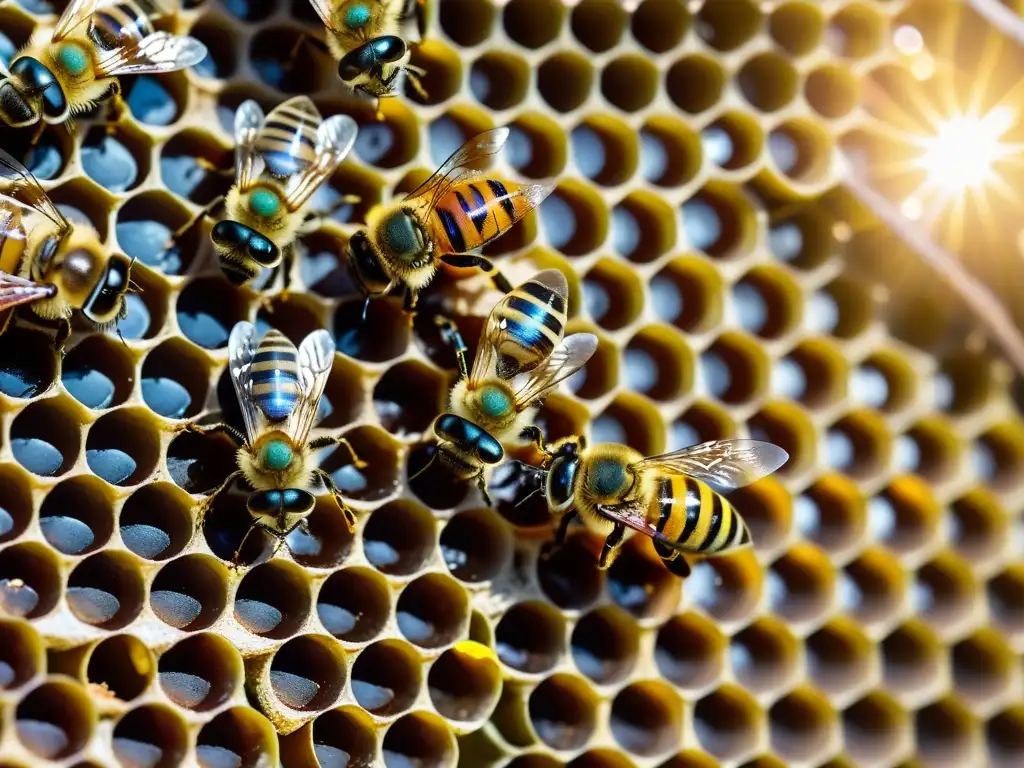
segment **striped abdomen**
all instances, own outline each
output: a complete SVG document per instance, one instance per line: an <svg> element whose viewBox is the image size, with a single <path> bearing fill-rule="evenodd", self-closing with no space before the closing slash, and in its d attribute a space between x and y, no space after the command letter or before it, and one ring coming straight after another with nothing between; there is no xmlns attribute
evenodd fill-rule
<svg viewBox="0 0 1024 768"><path fill-rule="evenodd" d="M19 275L19 267L25 244L25 234L20 214L17 210L0 204L0 272L4 272L15 276Z"/></svg>
<svg viewBox="0 0 1024 768"><path fill-rule="evenodd" d="M655 522L663 541L673 547L690 552L711 554L750 544L749 531L734 507L720 494L714 491L706 484L688 476L674 475L659 478L657 494L648 513L648 519Z"/></svg>
<svg viewBox="0 0 1024 768"><path fill-rule="evenodd" d="M533 370L550 355L562 338L567 317L564 297L550 286L541 280L534 278L519 286L496 305L488 322L500 324L502 341L498 346L498 374L502 379Z"/></svg>
<svg viewBox="0 0 1024 768"><path fill-rule="evenodd" d="M505 232L538 203L529 193L534 188L488 179L480 179L456 185L439 200L431 213L428 226L436 246L441 253L463 253L476 249Z"/></svg>
<svg viewBox="0 0 1024 768"><path fill-rule="evenodd" d="M304 171L314 162L317 131L322 119L314 104L308 97L300 96L288 100L274 108L267 116L265 122L258 135L255 145L256 152L262 155L266 165L266 171L276 177L287 177Z"/></svg>
<svg viewBox="0 0 1024 768"><path fill-rule="evenodd" d="M115 4L101 5L90 18L89 36L98 48L108 51L131 46L155 31L151 20L163 14L161 9L149 0L123 0Z"/></svg>
<svg viewBox="0 0 1024 768"><path fill-rule="evenodd" d="M271 422L282 421L289 416L294 408L299 396L297 354L296 348L284 335L275 330L271 330L261 339L253 359L251 376L252 388L252 400Z"/></svg>

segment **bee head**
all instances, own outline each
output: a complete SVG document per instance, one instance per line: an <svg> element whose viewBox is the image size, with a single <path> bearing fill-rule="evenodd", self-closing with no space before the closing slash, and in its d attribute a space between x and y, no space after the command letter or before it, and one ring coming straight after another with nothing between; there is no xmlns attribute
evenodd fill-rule
<svg viewBox="0 0 1024 768"><path fill-rule="evenodd" d="M384 271L380 259L367 234L364 230L359 230L352 235L349 241L349 267L355 280L365 295L379 295L388 291L392 282Z"/></svg>
<svg viewBox="0 0 1024 768"><path fill-rule="evenodd" d="M431 262L426 235L416 218L409 212L402 208L397 208L382 217L377 227L377 240L390 258L406 269L417 269L426 266Z"/></svg>
<svg viewBox="0 0 1024 768"><path fill-rule="evenodd" d="M59 81L48 67L34 57L22 56L13 62L10 67L11 80L5 81L0 88L0 108L6 121L15 126L27 125L36 122L43 116L50 122L58 122L64 118L68 111L68 103Z"/></svg>
<svg viewBox="0 0 1024 768"><path fill-rule="evenodd" d="M549 505L554 513L561 514L568 512L575 504L575 479L580 464L580 460L573 443L570 450L567 443L551 462L545 483L545 492Z"/></svg>
<svg viewBox="0 0 1024 768"><path fill-rule="evenodd" d="M110 257L107 266L88 301L82 308L83 313L94 323L100 326L115 322L121 313L127 291L129 287L131 263L125 256L118 254ZM70 261L70 255L65 264Z"/></svg>
<svg viewBox="0 0 1024 768"><path fill-rule="evenodd" d="M247 502L247 509L250 515L267 529L276 534L287 535L300 521L311 513L315 505L315 497L309 492L298 489L290 489L278 490L257 491L249 495Z"/></svg>
<svg viewBox="0 0 1024 768"><path fill-rule="evenodd" d="M217 223L211 231L211 236L220 256L221 268L225 275L233 284L240 285L255 277L260 268L273 266L280 260L280 250L275 243L255 230L239 222L228 220L224 220ZM256 268L250 263L255 261Z"/></svg>

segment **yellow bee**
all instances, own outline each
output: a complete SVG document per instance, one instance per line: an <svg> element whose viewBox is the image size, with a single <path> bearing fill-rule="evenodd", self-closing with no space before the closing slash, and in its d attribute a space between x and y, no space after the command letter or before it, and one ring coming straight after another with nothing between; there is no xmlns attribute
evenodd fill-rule
<svg viewBox="0 0 1024 768"><path fill-rule="evenodd" d="M545 199L555 187L551 184L522 185L485 178L476 167L501 150L509 135L509 128L501 127L479 134L454 153L431 177L401 201L372 210L368 216L366 229L357 231L349 240L350 266L359 285L368 298L385 295L398 286L404 287L406 311L415 311L418 293L431 282L439 266L460 270L476 268L488 273L498 289L507 293L513 288L487 257L468 253L477 250L504 233Z"/></svg>
<svg viewBox="0 0 1024 768"><path fill-rule="evenodd" d="M407 41L420 43L429 21L429 16L435 0L310 0L327 29L326 43L329 51L338 62L338 76L355 91L379 100L396 96L404 75L422 96L427 97L419 79L426 72L408 64L411 54Z"/></svg>
<svg viewBox="0 0 1024 768"><path fill-rule="evenodd" d="M196 39L154 30L153 22L165 12L151 0L121 0L103 3L98 0L71 0L53 29L39 28L24 49L17 54L7 71L0 64L0 119L15 128L39 123L39 132L47 124L61 123L71 115L87 110L106 94L115 100L115 106L120 106L119 75L172 72L198 64L208 54L205 46Z"/></svg>
<svg viewBox="0 0 1024 768"><path fill-rule="evenodd" d="M780 468L790 458L785 450L771 443L747 439L712 441L666 454L646 458L628 446L607 442L588 448L582 436L567 438L545 446L537 427L529 427L526 434L545 455L544 468L548 470L544 490L551 514L562 516L556 538L557 544L563 542L569 525L577 515L587 527L607 537L598 564L603 569L613 563L628 527L653 539L655 550L672 572L684 578L691 570L682 553L715 554L750 546L752 536L737 510L721 495L759 480Z"/></svg>
<svg viewBox="0 0 1024 768"><path fill-rule="evenodd" d="M89 226L73 226L56 207L31 173L8 153L0 149L0 313L26 303L39 318L61 322L55 343L60 350L71 333L70 317L75 309L79 310L98 328L105 329L115 325L118 319L125 316L125 295L129 288L132 262L124 255L111 253L101 242L97 233ZM13 313L8 311L0 324L0 332L6 329Z"/></svg>
<svg viewBox="0 0 1024 768"><path fill-rule="evenodd" d="M438 319L444 334L455 347L460 376L450 392L449 410L434 421L434 430L439 441L436 455L455 477L464 480L475 479L489 504L484 479L484 466L498 464L504 457L503 443L517 440L530 423L529 406L584 365L597 348L597 337L588 333L573 334L563 339L567 305L568 288L566 278L558 270L544 270L518 287L495 305L486 322L471 374L467 370L465 345L458 331L449 319Z"/></svg>
<svg viewBox="0 0 1024 768"><path fill-rule="evenodd" d="M279 331L270 330L257 342L257 330L250 322L236 323L229 337L229 371L240 406L245 428L245 436L225 423L204 428L188 422L180 427L181 431L226 434L238 447L236 459L239 468L208 496L203 506L202 515L212 506L214 499L240 476L254 489L247 499L247 508L254 521L235 551L235 561L251 531L258 527L276 537L279 544L297 527L302 526L315 506L315 498L309 489L317 478L332 493L351 531L355 529L355 516L340 495L329 473L314 464L314 452L333 445L344 445L351 453L356 466L363 466L347 439L328 436L309 441L308 437L334 360L335 343L326 330L315 331L304 339L298 349Z"/></svg>
<svg viewBox="0 0 1024 768"><path fill-rule="evenodd" d="M306 210L310 197L334 172L352 148L358 131L356 122L347 115L333 116L324 121L311 99L300 95L280 104L266 116L255 101L249 100L241 104L235 115L236 166L235 183L223 201L227 217L214 225L211 235L217 250L222 270L231 282L239 286L252 279L264 268L283 269L283 288L288 289L296 239L319 223L320 215ZM180 229L175 239L194 224L194 220ZM211 204L200 216L220 205L219 200Z"/></svg>

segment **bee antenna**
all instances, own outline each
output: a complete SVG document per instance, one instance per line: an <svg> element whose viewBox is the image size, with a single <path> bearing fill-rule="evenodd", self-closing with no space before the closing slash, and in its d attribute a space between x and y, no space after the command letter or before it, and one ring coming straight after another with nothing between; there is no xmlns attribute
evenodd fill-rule
<svg viewBox="0 0 1024 768"><path fill-rule="evenodd" d="M437 454L435 453L427 463L419 470L413 475L409 477L407 482L411 483L414 480L424 473L434 462L436 460Z"/></svg>
<svg viewBox="0 0 1024 768"><path fill-rule="evenodd" d="M118 337L125 348L128 349L128 346L119 327L120 326L116 326L116 332Z"/></svg>
<svg viewBox="0 0 1024 768"><path fill-rule="evenodd" d="M517 508L524 504L531 498L541 492L541 488L538 487L525 497L516 503L514 508Z"/></svg>

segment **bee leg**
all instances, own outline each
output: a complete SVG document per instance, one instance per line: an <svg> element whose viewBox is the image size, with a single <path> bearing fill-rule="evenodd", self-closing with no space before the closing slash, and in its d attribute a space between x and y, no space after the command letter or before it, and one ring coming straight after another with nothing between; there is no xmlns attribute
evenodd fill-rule
<svg viewBox="0 0 1024 768"><path fill-rule="evenodd" d="M440 330L440 334L444 342L453 346L456 357L461 379L468 379L468 368L466 358L467 348L463 339L456 325L450 318L440 316L435 316L434 321Z"/></svg>
<svg viewBox="0 0 1024 768"><path fill-rule="evenodd" d="M619 522L608 536L605 541L599 560L599 569L605 569L610 565L618 548L621 544L625 533L625 526Z"/></svg>
<svg viewBox="0 0 1024 768"><path fill-rule="evenodd" d="M428 93L421 81L421 77L427 75L426 71L421 68L415 66L407 65L405 75L407 80L412 86L415 92L425 101L429 98Z"/></svg>
<svg viewBox="0 0 1024 768"><path fill-rule="evenodd" d="M554 542L557 547L561 547L564 543L570 526L573 521L577 516L576 510L565 513L559 523L555 537Z"/></svg>
<svg viewBox="0 0 1024 768"><path fill-rule="evenodd" d="M670 572L679 577L684 579L690 575L691 568L686 558L677 552L673 557L668 558L662 557L663 562Z"/></svg>
<svg viewBox="0 0 1024 768"><path fill-rule="evenodd" d="M356 529L356 518L354 513L350 507L345 503L341 495L329 473L322 469L318 468L314 470L314 475L320 479L327 489L333 496L345 519L346 526L350 533L354 533Z"/></svg>
<svg viewBox="0 0 1024 768"><path fill-rule="evenodd" d="M10 324L13 318L14 314L13 308L12 308L5 312L3 316L0 320L0 336L6 331Z"/></svg>
<svg viewBox="0 0 1024 768"><path fill-rule="evenodd" d="M124 113L127 109L127 105L121 94L121 89L119 81L114 79L108 94L108 107L106 119L106 130L109 136L113 134Z"/></svg>
<svg viewBox="0 0 1024 768"><path fill-rule="evenodd" d="M476 484L480 491L485 503L489 508L494 506L488 492L483 470L476 474Z"/></svg>
<svg viewBox="0 0 1024 768"><path fill-rule="evenodd" d="M71 336L72 330L70 320L66 317L62 317L59 322L58 330L55 336L54 343L56 351L63 357L65 353L64 348L66 343Z"/></svg>
<svg viewBox="0 0 1024 768"><path fill-rule="evenodd" d="M405 293L403 304L403 309L406 314L413 315L416 313L416 309L418 302L418 292L412 289L407 287Z"/></svg>
<svg viewBox="0 0 1024 768"><path fill-rule="evenodd" d="M201 525L206 515L212 507L214 500L231 485L234 480L243 475L242 470L236 470L228 475L226 479L210 493L206 495L205 499L199 504L197 524Z"/></svg>
<svg viewBox="0 0 1024 768"><path fill-rule="evenodd" d="M45 130L47 124L41 119L38 122L29 145L31 149L31 147L35 147L42 135Z"/></svg>
<svg viewBox="0 0 1024 768"><path fill-rule="evenodd" d="M244 445L246 441L244 436L237 430L229 425L222 423L206 427L199 426L192 422L187 422L175 428L180 432L188 432L207 435L214 434L221 434L225 435L235 443L236 447L240 447Z"/></svg>
<svg viewBox="0 0 1024 768"><path fill-rule="evenodd" d="M217 197L208 204L183 224L168 238L163 247L163 251L169 250L200 222L209 216L224 202L225 198L222 195Z"/></svg>
<svg viewBox="0 0 1024 768"><path fill-rule="evenodd" d="M241 552L252 531L259 527L258 523L254 521L250 526L236 548L233 553L231 567L236 569L240 565L238 560Z"/></svg>
<svg viewBox="0 0 1024 768"><path fill-rule="evenodd" d="M546 447L542 433L539 427L535 425L529 425L520 432L519 437L533 443L539 452L547 456L552 456L551 451Z"/></svg>
<svg viewBox="0 0 1024 768"><path fill-rule="evenodd" d="M307 447L311 450L318 450L335 445L344 445L348 450L352 459L353 466L360 469L366 467L367 463L360 459L350 441L345 438L341 438L330 436L325 436L316 439L310 442Z"/></svg>
<svg viewBox="0 0 1024 768"><path fill-rule="evenodd" d="M457 268L477 268L490 276L492 282L498 290L504 293L511 293L514 288L508 280L488 258L482 256L469 254L447 254L441 257L441 261L450 266Z"/></svg>
<svg viewBox="0 0 1024 768"><path fill-rule="evenodd" d="M291 284L291 279L295 256L294 248L288 247L285 251L282 256L281 268L282 272L282 300L286 300Z"/></svg>

